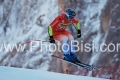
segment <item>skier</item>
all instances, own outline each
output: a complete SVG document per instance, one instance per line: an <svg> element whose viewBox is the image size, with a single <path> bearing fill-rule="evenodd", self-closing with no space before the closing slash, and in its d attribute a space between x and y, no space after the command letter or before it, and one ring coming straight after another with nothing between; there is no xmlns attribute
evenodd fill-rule
<svg viewBox="0 0 120 80"><path fill-rule="evenodd" d="M59 15L58 15L48 27L48 31L50 39L49 38L50 42L51 43L55 43L55 40L61 41L63 45L64 44L68 44L67 43L69 44L69 49L70 47L69 51L65 51L68 50L68 46L63 46L63 51L64 59L71 62L75 63L76 62L80 62L75 54L74 50L73 52L74 48L72 45L73 43L70 42L75 39L73 37L68 31L65 30L66 28L67 27L71 24L76 24L77 28L77 37L79 38L81 37L80 22L76 19L75 18L76 14L74 10L72 9L67 9L66 12Z"/></svg>

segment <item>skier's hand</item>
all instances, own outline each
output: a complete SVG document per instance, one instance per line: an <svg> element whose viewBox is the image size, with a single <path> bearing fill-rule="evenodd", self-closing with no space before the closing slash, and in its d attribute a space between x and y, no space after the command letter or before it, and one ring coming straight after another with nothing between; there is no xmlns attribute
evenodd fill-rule
<svg viewBox="0 0 120 80"><path fill-rule="evenodd" d="M78 30L77 37L78 38L82 37L81 36L81 30Z"/></svg>
<svg viewBox="0 0 120 80"><path fill-rule="evenodd" d="M55 39L54 41L53 36L50 36L50 40L49 38L50 43L55 43Z"/></svg>

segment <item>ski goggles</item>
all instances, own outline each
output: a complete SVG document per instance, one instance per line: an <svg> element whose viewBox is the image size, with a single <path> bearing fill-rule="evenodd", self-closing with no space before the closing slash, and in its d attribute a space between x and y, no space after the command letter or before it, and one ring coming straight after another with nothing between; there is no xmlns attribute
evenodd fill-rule
<svg viewBox="0 0 120 80"><path fill-rule="evenodd" d="M68 18L70 19L74 19L75 16L69 16Z"/></svg>
<svg viewBox="0 0 120 80"><path fill-rule="evenodd" d="M69 19L71 20L74 19L75 16L73 16L66 14L68 20Z"/></svg>

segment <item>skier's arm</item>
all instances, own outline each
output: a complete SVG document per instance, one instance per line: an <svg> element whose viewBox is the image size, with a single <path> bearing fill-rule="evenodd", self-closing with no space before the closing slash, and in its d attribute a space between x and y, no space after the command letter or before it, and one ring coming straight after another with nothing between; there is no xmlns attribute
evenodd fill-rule
<svg viewBox="0 0 120 80"><path fill-rule="evenodd" d="M53 26L48 26L48 30L49 36L53 36L52 27Z"/></svg>
<svg viewBox="0 0 120 80"><path fill-rule="evenodd" d="M53 38L52 26L48 26L48 31L50 39L49 38L50 43L55 43L55 40Z"/></svg>
<svg viewBox="0 0 120 80"><path fill-rule="evenodd" d="M53 37L53 27L57 25L58 21L58 18L55 18L52 23L48 26L48 31L50 39L49 38L50 42L51 43L55 43L55 41Z"/></svg>
<svg viewBox="0 0 120 80"><path fill-rule="evenodd" d="M79 22L75 25L77 25L77 29L80 30L81 28L80 22Z"/></svg>
<svg viewBox="0 0 120 80"><path fill-rule="evenodd" d="M76 24L77 28L77 37L80 38L81 36L81 27L80 23L77 19L73 19L72 22Z"/></svg>
<svg viewBox="0 0 120 80"><path fill-rule="evenodd" d="M77 37L80 38L81 36L81 29L80 22L77 23L78 34L77 32Z"/></svg>

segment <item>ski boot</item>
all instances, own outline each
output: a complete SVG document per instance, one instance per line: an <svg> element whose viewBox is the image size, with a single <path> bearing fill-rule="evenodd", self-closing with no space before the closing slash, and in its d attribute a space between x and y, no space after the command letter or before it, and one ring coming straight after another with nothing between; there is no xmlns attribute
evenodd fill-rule
<svg viewBox="0 0 120 80"><path fill-rule="evenodd" d="M74 62L81 63L78 59L76 55L75 54L71 54L69 55L73 58Z"/></svg>
<svg viewBox="0 0 120 80"><path fill-rule="evenodd" d="M64 60L68 61L73 63L74 61L74 60L71 56L70 54L64 54Z"/></svg>

